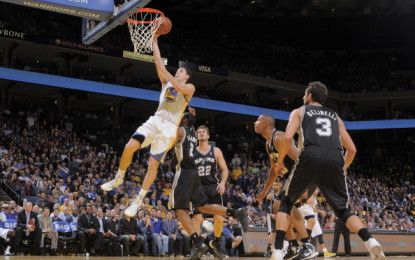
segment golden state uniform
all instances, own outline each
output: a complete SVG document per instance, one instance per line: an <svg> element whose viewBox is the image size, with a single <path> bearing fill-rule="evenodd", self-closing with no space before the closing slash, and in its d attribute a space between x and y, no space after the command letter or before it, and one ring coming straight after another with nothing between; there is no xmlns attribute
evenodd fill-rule
<svg viewBox="0 0 415 260"><path fill-rule="evenodd" d="M151 145L150 151L150 155L159 161L163 162L165 154L172 146L175 140L179 123L180 123L183 113L190 100L186 100L185 95L176 91L176 90L170 82L166 82L161 91L159 105L155 115L150 117L145 123L136 130L132 137L136 139L137 136L143 136L144 140L141 145L142 148Z"/></svg>

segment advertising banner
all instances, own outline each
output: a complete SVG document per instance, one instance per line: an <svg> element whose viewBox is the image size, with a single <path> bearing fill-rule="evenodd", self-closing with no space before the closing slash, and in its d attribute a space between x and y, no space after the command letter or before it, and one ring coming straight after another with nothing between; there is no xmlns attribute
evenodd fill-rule
<svg viewBox="0 0 415 260"><path fill-rule="evenodd" d="M36 8L48 11L56 12L80 17L84 18L88 18L96 20L105 21L109 19L113 15L114 9L114 0L1 0L1 1L24 6L29 7Z"/></svg>

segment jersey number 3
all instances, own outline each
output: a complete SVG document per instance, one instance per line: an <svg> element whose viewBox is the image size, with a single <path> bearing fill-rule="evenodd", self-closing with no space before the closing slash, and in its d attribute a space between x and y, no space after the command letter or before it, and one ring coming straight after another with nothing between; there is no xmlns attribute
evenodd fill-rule
<svg viewBox="0 0 415 260"><path fill-rule="evenodd" d="M331 121L327 118L322 118L318 117L320 118L316 118L316 123L317 125L321 125L321 128L317 128L316 131L319 136L326 136L328 137L332 135L332 128Z"/></svg>

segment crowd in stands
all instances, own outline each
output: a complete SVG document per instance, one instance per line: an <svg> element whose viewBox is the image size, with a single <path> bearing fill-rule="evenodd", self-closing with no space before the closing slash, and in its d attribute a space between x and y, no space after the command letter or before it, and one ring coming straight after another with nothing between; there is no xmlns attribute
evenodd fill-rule
<svg viewBox="0 0 415 260"><path fill-rule="evenodd" d="M102 146L84 138L78 131L86 131L89 125L81 122L73 123L66 114L53 113L43 109L17 113L13 118L10 114L0 116L0 171L3 182L18 194L19 204L12 203L4 205L2 211L6 218L14 219L18 218L18 212L33 211L40 218L77 224L75 228L80 245L78 253L83 254L86 247L91 254L110 254L103 249L111 248L111 253L120 253L119 245L123 245L124 255L136 255L140 253L150 255L189 255L189 237L182 229L174 214L166 208L174 176L174 161L172 153L168 154L164 164L159 169L158 177L145 200L145 205L135 218L130 219L122 214L131 199L137 195L148 164L148 151L143 150L136 156L127 172L125 184L112 192L102 191L97 187L115 174L118 166L119 154L110 145ZM382 147L360 154L349 170L348 181L353 213L361 217L368 228L378 230L390 230L414 232L415 192L413 166L411 156L415 152L413 146L406 146L395 150ZM222 150L227 160L231 175L226 185L226 191L223 197L224 205L230 208L247 207L251 227L266 227L266 210L257 202L257 196L263 187L269 170L269 161L266 155L262 137L248 130L221 133L218 129L212 129L212 138ZM223 234L221 250L223 254L231 255L244 250L237 245L240 229L236 220L230 218ZM318 207L327 213L323 216L322 226L327 229L333 228L332 211L321 194L318 199ZM16 253L22 252L20 247L25 231L16 232ZM84 121L93 121L97 124L104 123L105 117L85 116ZM211 223L204 223L204 237L208 240L211 232ZM56 232L50 229L51 249L55 249ZM82 223L81 218L93 219L93 227ZM32 235L38 245L44 245L44 236L40 238ZM84 243L92 235L96 244L90 245ZM126 141L125 136L120 136L120 144ZM23 206L23 201L31 202ZM48 224L36 223L41 226Z"/></svg>

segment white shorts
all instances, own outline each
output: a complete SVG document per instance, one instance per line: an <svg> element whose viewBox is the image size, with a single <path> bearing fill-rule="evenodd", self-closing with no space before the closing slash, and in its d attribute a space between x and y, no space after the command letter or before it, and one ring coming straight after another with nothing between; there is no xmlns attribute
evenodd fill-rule
<svg viewBox="0 0 415 260"><path fill-rule="evenodd" d="M311 237L313 238L319 235L322 235L323 233L323 232L319 223L319 221L317 217L315 220L315 224L312 230Z"/></svg>
<svg viewBox="0 0 415 260"><path fill-rule="evenodd" d="M306 205L301 206L299 209L300 212L304 218L308 216L315 216L315 215L314 211L312 207L306 204Z"/></svg>
<svg viewBox="0 0 415 260"><path fill-rule="evenodd" d="M318 220L317 215L314 211L312 207L308 205L304 205L299 208L299 210L300 212L304 218L308 216L314 216L315 218L315 225L314 225L312 230L311 237L313 238L319 235L323 234L321 227Z"/></svg>
<svg viewBox="0 0 415 260"><path fill-rule="evenodd" d="M178 126L158 116L152 116L141 126L140 126L132 136L133 137L139 135L144 136L144 140L141 145L141 148L146 147L150 145L150 155L158 161L163 162L165 155L168 151L173 145L175 141L177 133Z"/></svg>

